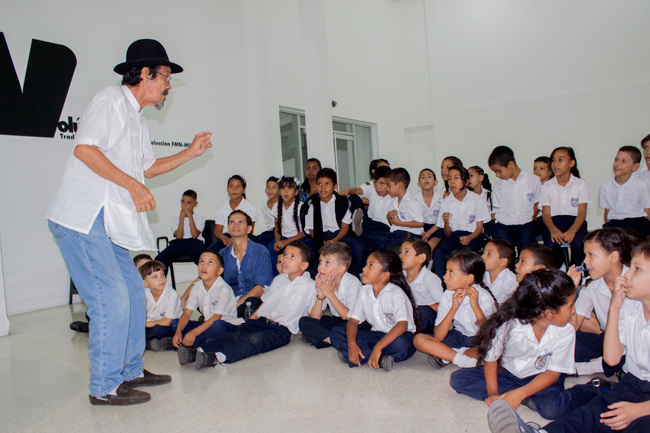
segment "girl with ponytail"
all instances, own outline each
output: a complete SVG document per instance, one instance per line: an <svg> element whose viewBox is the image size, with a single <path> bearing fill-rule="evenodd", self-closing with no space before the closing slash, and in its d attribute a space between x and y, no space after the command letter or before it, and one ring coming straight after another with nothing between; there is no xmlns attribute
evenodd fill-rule
<svg viewBox="0 0 650 433"><path fill-rule="evenodd" d="M386 371L391 371L394 362L405 361L414 354L413 335L419 325L418 312L410 288L402 271L402 263L397 253L387 250L377 250L370 255L362 273L362 281L364 285L360 290L356 302L348 314L349 319L346 327L335 327L330 334L330 343L339 350L339 359L351 367L368 363L370 368L382 368ZM358 325L366 320L372 327L370 331L360 330Z"/></svg>

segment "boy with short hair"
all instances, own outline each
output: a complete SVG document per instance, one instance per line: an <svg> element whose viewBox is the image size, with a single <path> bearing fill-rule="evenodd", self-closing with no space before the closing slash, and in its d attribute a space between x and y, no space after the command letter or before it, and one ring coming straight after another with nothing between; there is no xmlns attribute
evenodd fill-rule
<svg viewBox="0 0 650 433"><path fill-rule="evenodd" d="M194 213L195 206L198 206L197 193L192 190L188 190L183 193L181 200L181 209L180 214L172 217L171 222L171 227L174 239L170 242L168 246L156 256L155 260L162 262L167 269L177 257L188 255L196 265L204 248L204 239L202 235L206 220L204 216Z"/></svg>
<svg viewBox="0 0 650 433"><path fill-rule="evenodd" d="M604 215L605 223L602 227L624 227L636 230L644 236L650 235L650 194L650 190L647 183L632 175L638 170L641 160L641 152L635 146L624 146L619 149L613 164L614 176L601 184L599 196L600 200L600 207L605 210Z"/></svg>
<svg viewBox="0 0 650 433"><path fill-rule="evenodd" d="M515 259L515 249L509 242L503 239L493 239L488 242L484 248L482 256L484 260L486 269L484 278L484 282L490 289L499 304L501 304L509 298L518 286L517 276L509 269L513 266Z"/></svg>
<svg viewBox="0 0 650 433"><path fill-rule="evenodd" d="M182 315L179 320L173 339L173 345L179 349L178 356L181 365L188 362L188 348L195 348L207 341L227 332L235 330L237 324L242 322L237 318L235 297L231 288L221 277L223 270L223 261L220 255L213 250L207 249L200 256L198 268L200 281L194 285ZM205 322L190 321L190 316L198 308L205 318Z"/></svg>
<svg viewBox="0 0 650 433"><path fill-rule="evenodd" d="M171 287L166 285L165 270L165 265L157 261L147 260L138 269L143 279L145 289L147 314L146 319L146 349L154 351L174 350L172 339L179 319L183 312L179 296Z"/></svg>
<svg viewBox="0 0 650 433"><path fill-rule="evenodd" d="M623 369L626 374L608 392L598 395L585 405L548 424L542 429L537 429L527 425L505 401L490 406L488 416L493 433L498 433L514 431L529 433L545 432L549 433L582 431L599 433L620 430L627 432L650 432L650 351L650 328L648 324L650 316L650 242L645 241L637 245L632 252L632 261L629 269L623 277L617 277L614 287L605 331L603 360L610 365L618 364L625 353L625 361Z"/></svg>
<svg viewBox="0 0 650 433"><path fill-rule="evenodd" d="M536 243L532 243L527 245L521 250L518 261L515 267L515 273L517 282L520 283L527 274L536 270L545 268L550 269L560 269L559 259L554 250L546 245Z"/></svg>
<svg viewBox="0 0 650 433"><path fill-rule="evenodd" d="M298 320L311 310L316 300L315 284L307 272L312 258L311 248L299 241L293 241L286 246L282 265L283 273L275 277L271 285L264 295L264 303L248 320L234 331L223 334L201 345L198 350L188 349L188 362L196 361L195 369L214 366L218 363L233 362L282 347L290 342L291 335L299 332Z"/></svg>
<svg viewBox="0 0 650 433"><path fill-rule="evenodd" d="M524 246L533 242L535 237L535 231L533 223L538 214L538 204L541 192L541 183L539 177L528 173L520 169L516 163L513 150L506 146L498 146L491 153L487 163L499 179L494 186L492 195L493 209L496 209L495 216L495 223L491 230L493 238L502 238L516 246L520 254Z"/></svg>
<svg viewBox="0 0 650 433"><path fill-rule="evenodd" d="M390 233L384 236L378 247L382 249L392 246L399 247L405 238L410 237L421 238L424 231L424 219L419 204L411 195L407 190L410 183L410 176L407 170L401 167L390 170L385 176L388 181L388 194L392 197L391 209L387 215L387 219L390 225Z"/></svg>
<svg viewBox="0 0 650 433"><path fill-rule="evenodd" d="M317 175L317 194L312 195L306 202L308 210L305 218L304 231L313 238L317 252L323 245L336 242L343 242L350 248L352 255L352 262L349 271L354 275L359 275L364 263L368 252L366 247L361 244L354 233L350 231L350 225L352 221L349 201L346 197L334 192L338 187L336 172L330 168L322 168ZM313 264L311 270L312 276L317 273L317 265Z"/></svg>
<svg viewBox="0 0 650 433"><path fill-rule="evenodd" d="M299 322L299 328L302 333L302 340L310 343L318 349L332 346L329 339L330 331L337 326L345 326L348 319L347 314L352 307L362 285L359 279L347 272L351 262L351 252L348 246L341 242L326 244L320 250L318 273L315 282L315 286L317 293L316 301L308 316L302 317ZM332 316L322 314L328 306Z"/></svg>

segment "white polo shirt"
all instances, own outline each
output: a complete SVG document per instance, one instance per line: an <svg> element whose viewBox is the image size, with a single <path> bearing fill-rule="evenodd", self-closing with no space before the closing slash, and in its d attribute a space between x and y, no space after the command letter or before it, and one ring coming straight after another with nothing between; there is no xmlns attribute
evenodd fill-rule
<svg viewBox="0 0 650 433"><path fill-rule="evenodd" d="M268 200L261 205L261 213L266 223L266 230L275 230L275 219L277 216L277 210L278 202L275 203L270 210L267 205L268 204Z"/></svg>
<svg viewBox="0 0 650 433"><path fill-rule="evenodd" d="M419 204L423 219L425 224L436 224L438 220L439 211L442 203L442 193L436 192L435 190L429 207L424 200L423 193L420 191L413 195L414 200Z"/></svg>
<svg viewBox="0 0 650 433"><path fill-rule="evenodd" d="M100 210L104 207L104 222L106 233L113 243L130 250L156 250L156 245L145 212L138 212L129 192L124 188L98 175L74 155L74 148L68 158L65 169L54 198L47 213L47 219L64 227L85 234L89 233ZM151 143L146 119L141 113L141 107L127 86L109 86L96 94L82 115L75 141L76 145L94 145L119 169L139 182L145 184L144 172L150 168L156 160Z"/></svg>
<svg viewBox="0 0 650 433"><path fill-rule="evenodd" d="M300 210L303 204L302 202L299 202L298 207L298 211L297 215L298 221L298 227L294 219L294 215L295 201L290 204L289 209L286 209L283 204L282 213L282 220L281 224L282 230L282 237L287 238L287 239L297 235L301 231L300 222Z"/></svg>
<svg viewBox="0 0 650 433"><path fill-rule="evenodd" d="M511 373L521 379L537 375L548 370L566 374L575 374L574 352L575 346L575 331L570 322L563 327L549 326L538 343L531 324L523 324L516 318L502 325L498 330L492 342L492 348L488 351L485 361L494 363L502 355L502 366ZM504 350L504 339L508 336Z"/></svg>
<svg viewBox="0 0 650 433"><path fill-rule="evenodd" d="M341 229L340 228L337 222L336 217L335 196L332 196L329 202L325 203L321 201L318 202L320 206L323 228L323 232L335 232ZM314 229L313 222L314 204L311 204L308 210L305 220L305 231L310 233ZM341 222L350 225L352 221L350 210L348 208Z"/></svg>
<svg viewBox="0 0 650 433"><path fill-rule="evenodd" d="M399 322L407 321L407 332L415 332L416 329L413 317L413 309L408 297L401 288L392 283L388 283L379 293L378 297L375 299L373 288L370 284L365 285L360 289L358 297L348 315L349 318L353 318L361 322L366 321L372 326L371 330L387 333Z"/></svg>
<svg viewBox="0 0 650 433"><path fill-rule="evenodd" d="M454 328L466 336L473 337L479 330L478 321L470 304L467 295L462 301L460 306L456 312L453 319ZM496 310L496 306L492 297L488 292L477 284L472 285L479 292L479 306L487 320ZM448 290L443 293L439 306L435 325L438 326L448 314L451 309L454 291Z"/></svg>
<svg viewBox="0 0 650 433"><path fill-rule="evenodd" d="M650 208L650 189L646 183L636 177L632 176L624 185L619 185L613 177L601 184L599 193L600 203L600 208L609 210L608 218L617 220L628 218L646 217L647 215L644 209Z"/></svg>
<svg viewBox="0 0 650 433"><path fill-rule="evenodd" d="M196 227L199 231L199 236L196 238L201 241L205 241L202 235L205 225L206 219L204 216L195 213L193 216L194 222ZM183 239L191 239L192 236L189 217L185 217L183 225ZM180 213L172 217L170 224L173 235L174 231L175 232L178 227L180 218Z"/></svg>
<svg viewBox="0 0 650 433"><path fill-rule="evenodd" d="M500 179L494 185L492 197L495 214L495 220L500 223L507 225L521 225L532 221L534 214L534 205L539 202L541 191L541 184L539 177L528 173L522 170L519 175L516 181L510 179L506 180Z"/></svg>
<svg viewBox="0 0 650 433"><path fill-rule="evenodd" d="M603 277L593 281L581 289L575 304L576 314L584 317L588 319L590 317L592 310L594 310L600 326L601 330L605 330L607 321L609 308L611 301L611 291L608 287ZM621 275L622 276L630 269L624 265Z"/></svg>
<svg viewBox="0 0 650 433"><path fill-rule="evenodd" d="M338 287L334 293L344 306L351 310L357 298L359 291L362 287L362 284L360 280L349 273L345 272ZM330 302L327 298L323 302L323 310L325 310L329 305L331 314L336 317L340 317L339 313Z"/></svg>
<svg viewBox="0 0 650 433"><path fill-rule="evenodd" d="M624 371L632 374L641 380L650 381L650 323L645 320L643 305L640 301L634 300L627 298L624 303L619 314L619 335L621 343L625 346L626 359L623 367Z"/></svg>
<svg viewBox="0 0 650 433"><path fill-rule="evenodd" d="M563 188L558 182L556 176L548 180L542 187L539 204L539 207L548 206L552 217L560 215L577 216L579 204L586 203L588 208L592 205L588 187L585 181L570 174L569 182Z"/></svg>
<svg viewBox="0 0 650 433"><path fill-rule="evenodd" d="M176 319L181 317L183 310L180 299L176 291L172 288L169 280L157 302L149 288L145 288L146 304L146 308L147 312L146 321L155 321L167 318Z"/></svg>
<svg viewBox="0 0 650 433"><path fill-rule="evenodd" d="M443 294L443 290L440 278L425 267L422 267L418 275L413 282L409 284L411 288L415 303L419 306L436 304L440 302ZM406 277L406 271L403 271L403 272Z"/></svg>
<svg viewBox="0 0 650 433"><path fill-rule="evenodd" d="M271 320L279 323L289 329L292 334L297 334L299 331L298 323L301 317L307 316L315 304L317 292L316 292L314 280L310 277L308 271L290 282L288 274L280 274L274 278L269 288L265 293L264 302L257 312L259 317L265 317Z"/></svg>
<svg viewBox="0 0 650 433"><path fill-rule="evenodd" d="M400 202L398 197L392 198L390 210L397 210L399 219L404 222L419 222L423 223L424 219L418 203L407 191ZM421 236L424 232L423 227L415 228L392 225L390 227L390 231L393 232L400 230L409 232L416 235Z"/></svg>
<svg viewBox="0 0 650 433"><path fill-rule="evenodd" d="M230 286L219 276L207 292L202 280L194 284L186 305L185 309L193 311L198 308L204 316L206 320L210 319L214 314L222 314L221 320L237 325L241 323L241 320L237 318L237 309L235 296Z"/></svg>
<svg viewBox="0 0 650 433"><path fill-rule="evenodd" d="M485 223L490 221L491 217L485 201L478 195L468 189L465 196L461 201L456 198L454 194L450 194L443 200L436 225L441 228L445 227L443 215L448 212L451 214L449 224L452 231L464 231L472 233L476 230L478 220Z"/></svg>
<svg viewBox="0 0 650 433"><path fill-rule="evenodd" d="M230 200L227 200L224 204L217 209L215 217L215 225L223 225L223 234L227 234L228 219L229 215L234 211L230 205ZM257 212L254 205L243 197L240 203L235 210L240 210L244 212L250 216L253 222L256 222L257 218Z"/></svg>
<svg viewBox="0 0 650 433"><path fill-rule="evenodd" d="M373 185L365 184L360 187L362 190L362 197L367 199L369 201L368 212L368 216L373 220L389 225L386 215L391 210L392 198L387 194L383 197L378 195Z"/></svg>
<svg viewBox="0 0 650 433"><path fill-rule="evenodd" d="M516 280L516 275L511 270L506 268L500 272L494 282L490 282L489 272L486 271L484 275L484 284L489 288L496 298L499 304L501 304L511 297L517 288L519 283Z"/></svg>
<svg viewBox="0 0 650 433"><path fill-rule="evenodd" d="M646 164L642 162L641 167L646 166L646 169L643 171L640 169L633 173L633 175L642 180L647 184L650 185L650 172L647 168Z"/></svg>

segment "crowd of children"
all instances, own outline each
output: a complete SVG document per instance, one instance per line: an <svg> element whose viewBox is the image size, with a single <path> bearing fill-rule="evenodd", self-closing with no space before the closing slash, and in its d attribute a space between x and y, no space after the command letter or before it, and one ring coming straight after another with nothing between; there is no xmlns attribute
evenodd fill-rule
<svg viewBox="0 0 650 433"><path fill-rule="evenodd" d="M613 166L614 176L599 187L599 206L605 210L603 229L587 232L586 209L592 205L588 186L581 178L574 149L558 146L549 156L536 158L532 175L518 167L512 149L500 145L491 152L487 163L498 179L492 187L488 174L479 166L467 167L453 155L442 160L440 176L445 185L438 193L436 172L426 168L417 175L418 194L408 193L411 177L405 168L390 168L387 160L374 160L369 168L373 183L338 191L337 173L313 158L308 161L305 180L269 177L266 184L267 199L260 208L266 224L262 234L252 235L258 212L246 198L246 180L237 174L228 179L229 200L218 209L215 218L215 242L203 250L201 233L206 219L193 211L198 204L196 192L188 190L181 197L181 212L170 221L175 240L155 260L141 255L134 259L142 275L147 301L147 350L177 350L180 364L193 364L198 369L236 361L287 345L293 333L318 349L335 347L343 364L389 370L419 350L429 355L428 361L436 370L452 363L461 368L451 374L450 386L459 393L487 402L491 427L495 432L546 431L608 431L612 428L650 432L650 242L645 241L650 232L650 171L638 172L643 155L636 147L624 146L617 152ZM166 282L166 267L179 255L187 253L198 266L198 276L181 299ZM526 424L514 411L522 404L553 422L541 430ZM617 383L601 378L565 389L565 375L603 373ZM363 214L361 227L351 227L354 213ZM642 141L643 154L650 160L649 136ZM198 322L190 319L196 309L202 314Z"/></svg>

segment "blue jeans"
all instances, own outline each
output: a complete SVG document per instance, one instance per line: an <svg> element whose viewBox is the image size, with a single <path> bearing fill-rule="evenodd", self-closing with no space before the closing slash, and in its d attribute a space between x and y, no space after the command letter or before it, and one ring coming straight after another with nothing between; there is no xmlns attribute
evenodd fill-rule
<svg viewBox="0 0 650 433"><path fill-rule="evenodd" d="M129 251L112 243L105 230L102 209L96 219L88 235L64 227L48 220L49 228L56 240L71 277L88 309L89 323L89 337L88 350L90 362L90 395L97 397L106 395L125 381L133 380L142 374L143 361L142 357L145 347L146 300L142 279L134 264Z"/></svg>

